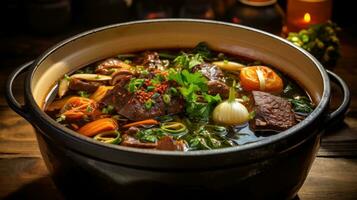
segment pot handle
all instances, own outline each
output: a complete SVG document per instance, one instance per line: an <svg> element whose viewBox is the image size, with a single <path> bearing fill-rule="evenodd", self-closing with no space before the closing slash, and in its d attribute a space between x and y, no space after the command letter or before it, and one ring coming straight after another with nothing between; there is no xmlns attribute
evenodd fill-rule
<svg viewBox="0 0 357 200"><path fill-rule="evenodd" d="M24 64L15 69L9 76L6 83L6 91L5 89L6 95L5 94L6 98L8 104L10 108L14 110L15 112L23 117L28 120L30 119L30 115L27 107L25 103L25 105L21 105L16 99L13 93L13 84L16 78L21 74L28 70L32 65L34 61L30 61L30 62Z"/></svg>
<svg viewBox="0 0 357 200"><path fill-rule="evenodd" d="M351 99L350 92L350 91L345 81L336 74L328 70L326 70L331 81L337 84L341 89L343 93L343 99L341 104L337 109L332 112L328 114L326 122L330 125L339 120L343 118L349 107Z"/></svg>

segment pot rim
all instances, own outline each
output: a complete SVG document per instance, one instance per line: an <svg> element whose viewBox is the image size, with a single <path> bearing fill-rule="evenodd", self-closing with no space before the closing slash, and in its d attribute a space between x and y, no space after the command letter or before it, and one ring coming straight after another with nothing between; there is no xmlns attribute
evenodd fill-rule
<svg viewBox="0 0 357 200"><path fill-rule="evenodd" d="M28 109L34 114L34 120L41 120L35 122L46 123L52 128L56 129L64 136L68 137L72 140L83 143L86 145L95 145L110 150L125 151L131 153L137 153L162 156L206 156L238 152L243 151L257 149L267 145L274 144L280 141L288 138L294 135L306 127L312 124L326 109L330 96L330 83L327 73L322 65L309 53L303 49L294 45L285 39L267 32L242 25L210 20L194 19L184 19L165 19L143 20L114 24L97 28L83 32L68 38L58 43L50 48L35 60L34 64L30 69L25 81L25 98L26 104L32 109ZM61 125L51 118L39 107L34 98L31 91L31 81L38 67L49 55L67 44L80 38L86 36L102 31L122 26L129 26L138 24L159 23L162 22L187 23L201 23L234 27L260 33L261 34L271 37L290 47L295 49L313 62L318 69L322 77L324 87L320 102L309 116L302 121L290 128L277 134L256 142L251 143L238 146L224 148L218 149L206 150L188 151L184 152L178 151L168 151L149 149L144 149L128 147L103 143L82 135L72 130ZM39 125L35 124L37 127L41 127Z"/></svg>

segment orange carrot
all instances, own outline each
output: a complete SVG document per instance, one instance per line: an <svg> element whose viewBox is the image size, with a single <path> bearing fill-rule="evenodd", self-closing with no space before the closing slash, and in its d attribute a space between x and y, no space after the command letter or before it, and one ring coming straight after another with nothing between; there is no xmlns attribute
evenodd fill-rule
<svg viewBox="0 0 357 200"><path fill-rule="evenodd" d="M124 128L128 128L133 126L144 125L155 125L160 123L156 120L152 119L146 119L148 120L139 121L127 124L122 127Z"/></svg>
<svg viewBox="0 0 357 200"><path fill-rule="evenodd" d="M86 124L79 129L78 132L83 135L85 135L89 137L91 137L101 132L108 131L116 130L118 127L118 125L114 119L110 118L101 118L103 119L99 119Z"/></svg>
<svg viewBox="0 0 357 200"><path fill-rule="evenodd" d="M106 95L107 91L112 89L115 87L113 86L99 86L97 90L90 96L90 99L92 99L97 102L98 102Z"/></svg>

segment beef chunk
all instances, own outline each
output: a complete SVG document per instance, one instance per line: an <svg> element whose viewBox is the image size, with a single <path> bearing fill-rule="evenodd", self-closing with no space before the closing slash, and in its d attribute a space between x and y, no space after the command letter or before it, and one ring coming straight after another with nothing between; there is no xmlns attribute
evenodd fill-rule
<svg viewBox="0 0 357 200"><path fill-rule="evenodd" d="M172 137L168 136L164 136L164 137L160 139L157 143L157 145L156 149L161 150L178 151L184 151L186 147L184 143L183 142L179 140L179 141L174 140Z"/></svg>
<svg viewBox="0 0 357 200"><path fill-rule="evenodd" d="M211 80L207 82L208 88L208 93L211 95L221 94L219 95L223 98L228 98L229 94L229 87L224 83L220 81L216 80Z"/></svg>
<svg viewBox="0 0 357 200"><path fill-rule="evenodd" d="M208 63L204 63L199 65L198 65L193 68L193 71L200 71L207 79L212 80L222 80L224 76L223 71L221 69L214 65Z"/></svg>
<svg viewBox="0 0 357 200"><path fill-rule="evenodd" d="M107 75L109 75L113 72L109 69L114 68L122 68L126 69L130 67L129 65L118 59L114 58L110 58L100 63L95 71L97 73Z"/></svg>
<svg viewBox="0 0 357 200"><path fill-rule="evenodd" d="M135 93L132 97L124 106L120 107L115 106L119 114L126 117L131 120L136 121L152 118L160 116L165 115L165 106L163 101L162 98L157 98L153 101L155 101L150 109L146 108L144 103L141 102L136 94Z"/></svg>
<svg viewBox="0 0 357 200"><path fill-rule="evenodd" d="M125 133L129 135L134 135L140 131L140 129L134 126L132 127L130 127Z"/></svg>
<svg viewBox="0 0 357 200"><path fill-rule="evenodd" d="M295 113L293 112L291 103L287 100L281 97L275 96L268 93L257 91L252 91L255 103L256 109L256 114L254 122L253 127L258 130L269 130L282 131L287 129L291 127L297 123L295 117Z"/></svg>
<svg viewBox="0 0 357 200"><path fill-rule="evenodd" d="M152 118L168 114L173 114L183 112L184 102L181 96L172 97L169 104L165 104L163 101L162 95L153 99L154 103L153 103L151 108L146 108L145 103L140 100L140 96L136 93L130 93L124 85L117 85L113 89L109 91L103 99L102 102L105 105L111 105L115 107L117 113L129 119L134 121L138 121L150 118Z"/></svg>
<svg viewBox="0 0 357 200"><path fill-rule="evenodd" d="M72 78L69 84L69 89L77 91L86 91L91 93L96 91L98 87L102 85L102 83L96 82L88 82L80 80L81 79Z"/></svg>
<svg viewBox="0 0 357 200"><path fill-rule="evenodd" d="M112 76L112 79L108 82L112 85L116 85L118 84L122 86L123 86L132 78L134 74L130 71L125 69L122 69L118 71L113 73L111 76Z"/></svg>
<svg viewBox="0 0 357 200"><path fill-rule="evenodd" d="M161 61L157 52L155 52L146 51L143 55L135 60L134 63L144 66L148 68L157 68L161 69L163 65L162 61Z"/></svg>
<svg viewBox="0 0 357 200"><path fill-rule="evenodd" d="M122 140L121 145L126 146L139 148L143 148L152 149L157 147L157 142L155 143L147 143L141 142L141 141L137 139L133 136L126 134L125 133L122 137Z"/></svg>

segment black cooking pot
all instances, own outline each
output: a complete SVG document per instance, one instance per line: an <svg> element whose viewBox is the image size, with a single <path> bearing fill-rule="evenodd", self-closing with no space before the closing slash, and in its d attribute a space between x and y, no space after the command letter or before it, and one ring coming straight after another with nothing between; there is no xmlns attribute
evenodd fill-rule
<svg viewBox="0 0 357 200"><path fill-rule="evenodd" d="M111 199L124 198L138 199L163 198L179 199L196 197L203 198L221 197L227 195L233 195L243 199L285 199L294 197L306 178L320 144L320 137L325 126L343 116L348 107L350 99L349 91L344 81L335 74L325 70L315 58L302 49L294 46L282 38L251 28L226 23L201 20L175 19L132 22L113 25L92 30L72 37L54 46L35 61L25 64L14 71L10 76L7 83L7 99L10 107L30 122L36 130L37 137L42 155L51 174L59 189L69 198L107 198ZM79 134L57 123L43 112L43 105L54 83L65 74L98 60L121 53L150 49L192 47L201 41L205 41L215 50L246 56L272 65L284 72L297 81L308 91L317 106L313 112L303 121L291 128L261 141L241 146L213 150L186 152L176 152L139 149L101 143ZM13 96L12 89L14 79L25 70L28 74L25 83L25 105L20 105ZM343 101L339 108L328 114L328 104L330 97L330 78L340 86L344 96Z"/></svg>

